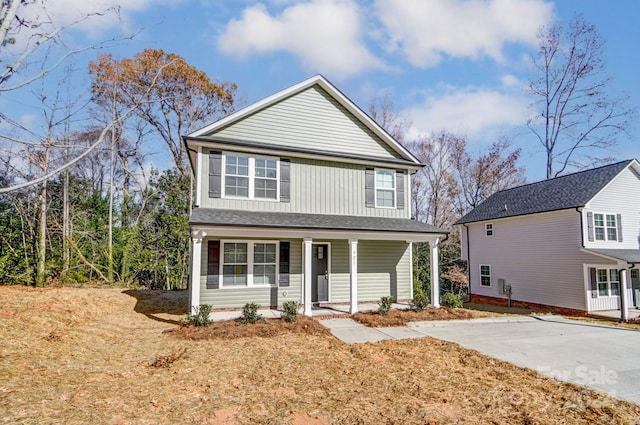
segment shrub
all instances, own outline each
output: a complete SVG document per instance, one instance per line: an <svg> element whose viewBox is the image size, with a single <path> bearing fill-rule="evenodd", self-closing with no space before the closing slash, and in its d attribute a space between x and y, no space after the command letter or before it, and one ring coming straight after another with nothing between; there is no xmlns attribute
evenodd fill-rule
<svg viewBox="0 0 640 425"><path fill-rule="evenodd" d="M430 301L428 296L421 290L415 292L412 301L410 302L410 306L413 310L418 311L422 311L428 307Z"/></svg>
<svg viewBox="0 0 640 425"><path fill-rule="evenodd" d="M296 317L298 314L299 303L295 301L288 301L283 304L283 315L285 322L292 323L296 321Z"/></svg>
<svg viewBox="0 0 640 425"><path fill-rule="evenodd" d="M205 327L211 325L212 321L209 317L212 307L211 305L206 304L202 304L194 308L195 313L187 317L187 322L192 325L200 327Z"/></svg>
<svg viewBox="0 0 640 425"><path fill-rule="evenodd" d="M449 292L443 295L440 301L441 305L446 307L453 308L462 308L463 306L463 302L461 296L457 294Z"/></svg>
<svg viewBox="0 0 640 425"><path fill-rule="evenodd" d="M242 315L237 321L238 324L254 324L258 322L263 322L266 320L257 312L260 306L254 302L250 303L244 304Z"/></svg>
<svg viewBox="0 0 640 425"><path fill-rule="evenodd" d="M379 302L378 303L379 307L377 312L381 315L388 315L393 303L395 302L395 299L391 296L383 296Z"/></svg>

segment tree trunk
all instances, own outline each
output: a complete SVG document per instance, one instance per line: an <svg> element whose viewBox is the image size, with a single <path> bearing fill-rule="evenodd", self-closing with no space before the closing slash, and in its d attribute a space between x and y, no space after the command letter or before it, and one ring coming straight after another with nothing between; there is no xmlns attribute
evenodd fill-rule
<svg viewBox="0 0 640 425"><path fill-rule="evenodd" d="M63 212L62 235L62 273L61 277L63 281L65 281L69 270L69 263L70 253L67 238L70 237L69 208L69 175L68 171L65 171L63 185Z"/></svg>
<svg viewBox="0 0 640 425"><path fill-rule="evenodd" d="M37 287L45 287L46 253L47 209L47 180L44 180L41 185L40 198L39 230L38 243L38 257L35 283ZM50 144L47 142L43 157L42 168L43 174L47 174Z"/></svg>

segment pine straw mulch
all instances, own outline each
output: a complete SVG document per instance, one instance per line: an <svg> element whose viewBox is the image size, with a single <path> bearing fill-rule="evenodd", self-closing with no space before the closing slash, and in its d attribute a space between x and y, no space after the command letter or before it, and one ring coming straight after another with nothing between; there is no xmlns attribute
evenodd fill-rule
<svg viewBox="0 0 640 425"><path fill-rule="evenodd" d="M410 322L442 320L465 320L477 318L488 317L505 316L502 314L485 311L480 311L461 308L454 309L445 307L441 307L436 309L428 309L421 311L391 309L387 315L381 315L377 312L361 312L353 315L353 319L369 327L382 327L405 326Z"/></svg>
<svg viewBox="0 0 640 425"><path fill-rule="evenodd" d="M254 337L260 337L264 338L287 334L296 334L322 336L331 336L330 331L316 320L306 316L299 315L293 323L289 323L281 319L266 319L262 322L250 325L242 324L237 324L235 320L231 320L215 322L206 327L197 327L189 325L184 325L171 331L172 334L178 338L192 340L215 339L232 339Z"/></svg>
<svg viewBox="0 0 640 425"><path fill-rule="evenodd" d="M600 393L557 381L443 341L427 338L354 345L343 344L331 336L289 332L267 338L250 336L233 339L184 340L171 331L185 314L177 307L188 303L185 293L60 288L40 290L0 286L0 424L75 424L98 423L121 424L396 424L638 424L640 406L613 399Z"/></svg>

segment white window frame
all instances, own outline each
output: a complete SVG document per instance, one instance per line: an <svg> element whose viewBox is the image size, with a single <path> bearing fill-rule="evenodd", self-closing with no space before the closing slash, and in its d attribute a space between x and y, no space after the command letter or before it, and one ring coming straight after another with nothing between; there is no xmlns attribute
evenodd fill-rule
<svg viewBox="0 0 640 425"><path fill-rule="evenodd" d="M486 223L485 226L485 234L487 237L491 237L495 234L494 233L493 223Z"/></svg>
<svg viewBox="0 0 640 425"><path fill-rule="evenodd" d="M374 171L374 185L375 207L378 208L384 208L395 209L397 206L397 199L396 171L391 169L376 168ZM387 172L392 174L392 178L393 189L385 188L378 188L378 181L377 176L379 172ZM384 206L378 204L378 190L385 191L393 191L392 200L394 205L390 206Z"/></svg>
<svg viewBox="0 0 640 425"><path fill-rule="evenodd" d="M491 269L491 265L487 264L479 264L479 283L480 287L487 288L493 287L492 286L492 279L491 277L492 273ZM484 277L488 277L489 279L489 285L483 285L482 282L482 278ZM484 267L488 267L489 269L489 274L487 275L482 273L482 268Z"/></svg>
<svg viewBox="0 0 640 425"><path fill-rule="evenodd" d="M280 252L279 241L277 240L255 240L230 239L226 240L220 240L220 255L219 262L220 266L219 271L219 289L235 289L258 288L271 288L278 287L279 277ZM230 243L247 243L247 284L244 286L224 286L224 245ZM275 244L276 249L275 274L275 280L273 284L254 284L254 245L258 243L265 244Z"/></svg>
<svg viewBox="0 0 640 425"><path fill-rule="evenodd" d="M605 242L617 242L619 237L618 232L618 227L617 214L613 213L599 212L593 212L593 221L594 241ZM596 216L600 214L603 218L603 226L596 226ZM597 232L598 227L599 228L603 229L604 235L604 239L598 239ZM614 226L608 226L607 221L607 217L613 217L614 222ZM615 233L615 239L610 239L608 229L612 229Z"/></svg>
<svg viewBox="0 0 640 425"><path fill-rule="evenodd" d="M222 198L245 200L255 200L269 202L280 202L280 158L271 156L261 155L257 156L233 152L223 152L222 159L222 183L221 194ZM226 179L227 175L226 170L227 155L248 158L248 163L249 173L248 178L249 182L248 197L235 196L226 194ZM276 161L276 199L256 197L255 194L255 178L262 179L262 177L256 177L255 168L256 159L272 160Z"/></svg>
<svg viewBox="0 0 640 425"><path fill-rule="evenodd" d="M596 268L596 290L597 298L619 297L621 289L621 279L619 270L615 268ZM600 275L600 271L605 271L607 279L606 282L601 282L599 278ZM600 294L600 283L605 283L607 292L606 294ZM612 283L617 283L618 289L618 294L612 294ZM614 269L617 272L618 276L617 275L618 280L611 280L611 273Z"/></svg>

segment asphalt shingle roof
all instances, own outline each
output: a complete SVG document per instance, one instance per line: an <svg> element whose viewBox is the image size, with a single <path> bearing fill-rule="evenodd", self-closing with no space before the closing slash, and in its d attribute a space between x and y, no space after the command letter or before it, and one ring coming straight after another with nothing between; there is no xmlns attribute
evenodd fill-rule
<svg viewBox="0 0 640 425"><path fill-rule="evenodd" d="M621 162L517 187L495 193L455 223L460 224L543 212L574 208L583 206L620 172L634 160L627 160Z"/></svg>
<svg viewBox="0 0 640 425"><path fill-rule="evenodd" d="M640 249L589 249L585 251L589 251L592 252L620 260L626 261L632 263L636 263L640 264Z"/></svg>
<svg viewBox="0 0 640 425"><path fill-rule="evenodd" d="M446 230L417 221L409 219L392 218L314 214L273 212L262 212L238 210L195 208L188 222L192 225L228 226L259 227L301 229L317 229L396 232L446 234Z"/></svg>

